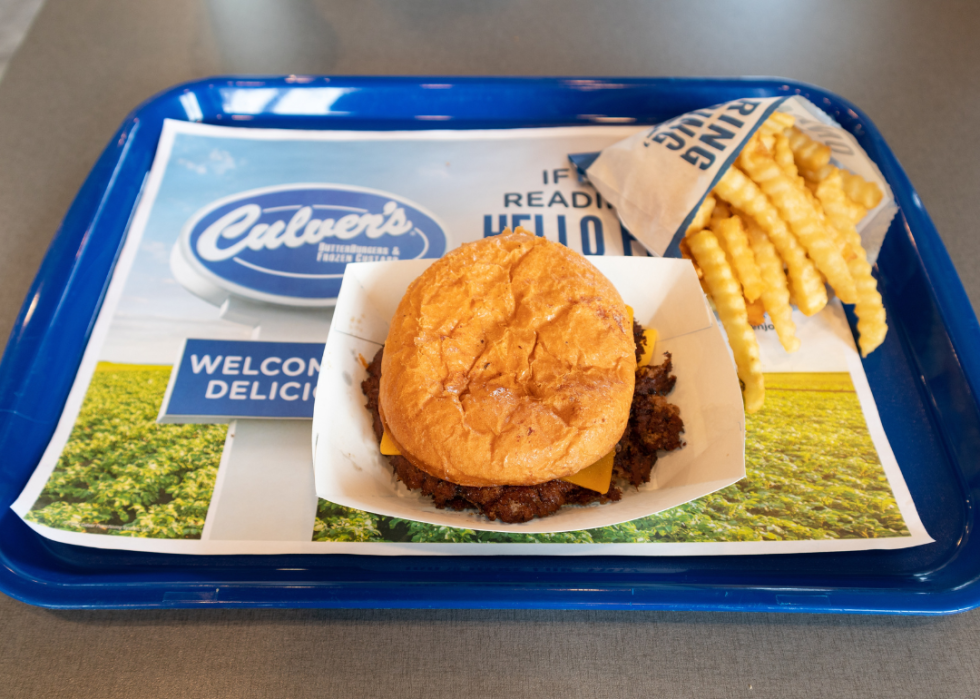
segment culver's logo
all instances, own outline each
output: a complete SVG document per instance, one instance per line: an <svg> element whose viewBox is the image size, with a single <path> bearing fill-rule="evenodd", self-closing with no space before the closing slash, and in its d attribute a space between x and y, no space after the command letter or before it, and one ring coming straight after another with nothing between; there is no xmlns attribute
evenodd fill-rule
<svg viewBox="0 0 980 699"><path fill-rule="evenodd" d="M197 212L183 228L171 262L178 279L193 292L210 298L215 295L199 292L202 282L248 298L287 305L329 305L335 301L347 263L441 257L446 248L446 235L433 215L401 197L379 191L344 185L297 184L248 191L216 201ZM198 273L204 279L188 278L188 270Z"/></svg>

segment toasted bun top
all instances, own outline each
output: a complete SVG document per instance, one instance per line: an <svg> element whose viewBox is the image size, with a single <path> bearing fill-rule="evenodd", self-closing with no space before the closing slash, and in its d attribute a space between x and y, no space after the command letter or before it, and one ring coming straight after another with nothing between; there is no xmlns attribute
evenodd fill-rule
<svg viewBox="0 0 980 699"><path fill-rule="evenodd" d="M627 426L634 385L635 360L633 336L624 302L613 285L582 256L560 245L518 230L462 246L436 262L410 285L392 320L383 357L379 400L382 418L406 458L427 473L463 486L532 485L576 473L611 451Z"/></svg>

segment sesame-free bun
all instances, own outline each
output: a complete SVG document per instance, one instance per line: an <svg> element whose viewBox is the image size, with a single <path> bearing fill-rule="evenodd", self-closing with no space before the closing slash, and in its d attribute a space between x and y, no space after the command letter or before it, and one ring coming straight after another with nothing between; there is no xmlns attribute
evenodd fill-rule
<svg viewBox="0 0 980 699"><path fill-rule="evenodd" d="M379 402L382 419L407 460L431 475L465 486L531 485L574 474L609 453L626 429L634 387L635 347L625 304L614 286L582 256L557 243L530 235L519 229L462 246L436 262L410 285L392 320L383 355Z"/></svg>

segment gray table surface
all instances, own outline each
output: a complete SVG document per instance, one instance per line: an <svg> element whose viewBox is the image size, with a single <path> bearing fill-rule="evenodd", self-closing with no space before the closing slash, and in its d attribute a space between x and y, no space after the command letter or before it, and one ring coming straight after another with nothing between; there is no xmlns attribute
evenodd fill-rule
<svg viewBox="0 0 980 699"><path fill-rule="evenodd" d="M980 105L980 2L847 1L521 2L506 0L427 2L276 0L48 0L0 86L0 337L7 337L35 272L69 204L112 132L131 108L169 85L214 74L239 73L695 76L780 75L821 85L860 105L880 127L929 210L975 307L980 299L980 146L977 136ZM231 697L499 695L549 697L974 697L980 695L980 612L937 618L594 612L201 610L136 612L51 611L34 608L0 595L0 695L12 697Z"/></svg>

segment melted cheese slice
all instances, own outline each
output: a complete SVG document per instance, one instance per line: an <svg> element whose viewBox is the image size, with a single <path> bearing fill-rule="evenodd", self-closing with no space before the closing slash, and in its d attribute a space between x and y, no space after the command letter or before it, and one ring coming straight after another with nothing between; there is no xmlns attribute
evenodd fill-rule
<svg viewBox="0 0 980 699"><path fill-rule="evenodd" d="M570 476L559 479L600 493L608 493L613 470L615 451L612 451L590 466Z"/></svg>
<svg viewBox="0 0 980 699"><path fill-rule="evenodd" d="M380 444L380 451L382 455L391 456L400 456L401 454L399 447L385 428L383 434Z"/></svg>
<svg viewBox="0 0 980 699"><path fill-rule="evenodd" d="M593 464L570 476L559 479L600 493L607 493L611 483L614 461L615 451L613 450ZM657 338L657 332L653 329L646 329L643 334L646 341L646 348L638 364L645 367L651 361ZM402 455L398 446L385 428L380 445L380 453L387 456ZM633 309L627 305L630 327L633 322Z"/></svg>
<svg viewBox="0 0 980 699"><path fill-rule="evenodd" d="M644 330L645 348L643 353L638 363L638 366L648 366L652 360L655 347L658 336L657 331L653 328Z"/></svg>

